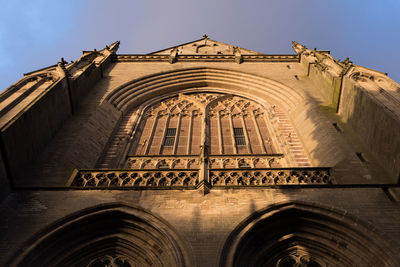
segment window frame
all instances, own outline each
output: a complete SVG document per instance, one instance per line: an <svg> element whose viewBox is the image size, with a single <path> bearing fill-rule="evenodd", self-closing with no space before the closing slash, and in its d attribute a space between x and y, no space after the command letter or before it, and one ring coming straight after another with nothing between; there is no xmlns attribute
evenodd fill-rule
<svg viewBox="0 0 400 267"><path fill-rule="evenodd" d="M177 128L167 127L169 128L166 128L163 142L163 146L166 147L173 147L175 143L176 138Z"/></svg>
<svg viewBox="0 0 400 267"><path fill-rule="evenodd" d="M235 145L239 147L246 146L246 140L243 127L234 127L233 130L234 137L235 141Z"/></svg>

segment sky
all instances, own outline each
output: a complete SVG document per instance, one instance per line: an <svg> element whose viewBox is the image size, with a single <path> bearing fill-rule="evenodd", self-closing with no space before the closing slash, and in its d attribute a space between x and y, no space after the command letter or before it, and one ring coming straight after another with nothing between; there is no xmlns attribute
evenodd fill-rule
<svg viewBox="0 0 400 267"><path fill-rule="evenodd" d="M0 92L21 78L24 73L55 64L63 57L68 61L75 60L82 55L82 50L102 49L107 45L119 40L121 44L118 53L147 53L198 39L207 34L211 39L268 54L294 54L290 42L294 40L312 49L330 50L332 56L338 59L350 58L355 64L385 72L395 81L400 82L400 69L397 64L400 60L400 0L394 0L268 0L141 0L69 0L65 1L43 0L0 0Z"/></svg>

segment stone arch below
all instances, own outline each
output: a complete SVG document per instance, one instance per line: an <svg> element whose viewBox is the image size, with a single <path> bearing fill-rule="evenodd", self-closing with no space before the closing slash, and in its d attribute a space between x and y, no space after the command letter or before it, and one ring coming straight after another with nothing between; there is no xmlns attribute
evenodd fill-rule
<svg viewBox="0 0 400 267"><path fill-rule="evenodd" d="M303 203L286 203L275 205L255 213L242 222L228 237L221 254L220 266L273 266L277 267L292 266L312 266L316 267L335 266L399 266L399 256L391 250L390 244L377 233L369 229L359 221L337 211Z"/></svg>
<svg viewBox="0 0 400 267"><path fill-rule="evenodd" d="M20 250L8 266L85 266L90 267L101 266L190 266L189 259L186 248L172 227L149 212L142 209L118 204L108 204L87 209L59 221L38 234ZM118 265L110 265L112 263Z"/></svg>

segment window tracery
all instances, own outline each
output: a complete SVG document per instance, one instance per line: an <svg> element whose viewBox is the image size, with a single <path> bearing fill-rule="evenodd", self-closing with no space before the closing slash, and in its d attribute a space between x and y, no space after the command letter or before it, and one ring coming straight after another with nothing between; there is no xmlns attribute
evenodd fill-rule
<svg viewBox="0 0 400 267"><path fill-rule="evenodd" d="M87 267L134 267L135 265L130 260L125 257L121 256L110 255L106 255L95 259L88 264Z"/></svg>
<svg viewBox="0 0 400 267"><path fill-rule="evenodd" d="M302 184L325 184L333 182L329 168L297 168L311 166L287 114L274 105L270 107L266 102L264 106L246 98L228 94L203 92L190 92L153 100L152 104L147 104L129 112L123 119L116 140L122 136L125 143L125 152L116 154L115 162L119 162L118 167L101 164L103 170L80 170L76 174L69 182L70 186L89 187L177 187L191 190L204 182L210 187L239 186L260 186ZM121 134L125 130L129 133L129 137ZM114 168L121 170L105 170Z"/></svg>
<svg viewBox="0 0 400 267"><path fill-rule="evenodd" d="M119 168L142 169L174 168L181 169L185 168L198 169L202 163L198 161L201 151L201 146L206 145L207 151L209 168L270 168L308 166L307 158L299 153L304 153L292 126L286 115L275 106L263 106L253 101L243 97L223 93L197 92L183 93L153 101L154 102L126 114L132 118L124 118L126 131L131 137L125 136L120 129L118 136L124 139L124 144L117 146L120 150L122 145L126 147L124 153L117 153L114 157L121 157L110 162L118 162ZM117 166L100 166L114 168ZM177 158L181 161L173 161Z"/></svg>

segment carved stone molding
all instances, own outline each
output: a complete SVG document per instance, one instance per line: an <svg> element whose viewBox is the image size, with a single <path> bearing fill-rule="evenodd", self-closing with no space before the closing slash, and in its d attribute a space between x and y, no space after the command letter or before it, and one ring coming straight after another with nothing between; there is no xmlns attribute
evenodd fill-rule
<svg viewBox="0 0 400 267"><path fill-rule="evenodd" d="M179 156L173 157L167 156L163 157L157 156L146 157L134 156L129 156L127 160L127 167L131 169L160 169L164 168L171 169L185 169L183 168L192 169L199 169L199 156Z"/></svg>
<svg viewBox="0 0 400 267"><path fill-rule="evenodd" d="M109 255L105 255L91 261L87 266L88 267L134 267L135 265L130 260L123 256Z"/></svg>
<svg viewBox="0 0 400 267"><path fill-rule="evenodd" d="M328 184L332 183L332 178L331 180L329 169L302 169L304 170L277 169L244 170L236 170L233 169L229 170L210 170L210 176L211 184L214 186L246 186L269 185L299 184Z"/></svg>
<svg viewBox="0 0 400 267"><path fill-rule="evenodd" d="M210 168L214 169L235 168L271 168L280 166L280 161L283 157L283 154L278 154L274 155L269 155L209 155L210 164Z"/></svg>
<svg viewBox="0 0 400 267"><path fill-rule="evenodd" d="M134 170L98 171L89 171L83 170L77 172L72 181L71 186L84 187L144 187L148 188L159 187L194 187L199 183L198 178L198 170L170 170L166 171L156 170Z"/></svg>
<svg viewBox="0 0 400 267"><path fill-rule="evenodd" d="M121 187L144 188L175 188L180 188L195 189L199 182L199 170L164 170L80 170L72 175L69 185L73 187L85 187L116 188ZM331 177L329 168L297 168L295 169L226 169L222 170L214 169L210 169L208 176L212 186L236 186L240 187L255 186L309 184L330 184L334 182Z"/></svg>
<svg viewBox="0 0 400 267"><path fill-rule="evenodd" d="M277 261L276 265L274 266L279 267L324 267L327 265L323 263L321 263L311 257L306 253L294 253L289 255L288 255Z"/></svg>
<svg viewBox="0 0 400 267"><path fill-rule="evenodd" d="M113 58L114 62L152 62L163 61L173 63L178 61L179 62L207 61L216 62L267 62L298 62L299 60L298 55L245 55L236 53L235 55L182 55L178 55L172 52L171 55L149 55L127 54L123 54L117 55Z"/></svg>

